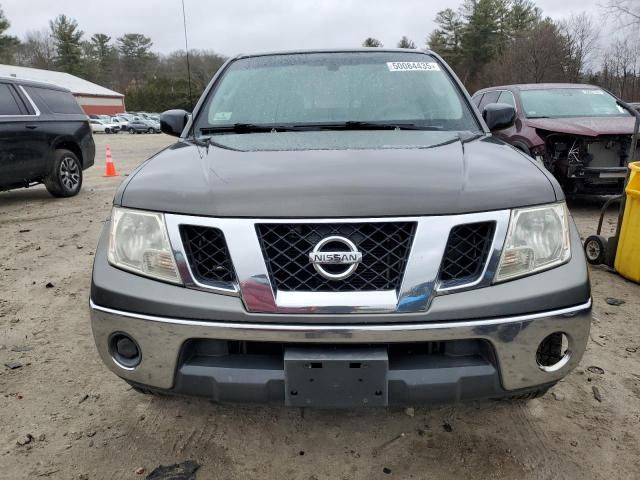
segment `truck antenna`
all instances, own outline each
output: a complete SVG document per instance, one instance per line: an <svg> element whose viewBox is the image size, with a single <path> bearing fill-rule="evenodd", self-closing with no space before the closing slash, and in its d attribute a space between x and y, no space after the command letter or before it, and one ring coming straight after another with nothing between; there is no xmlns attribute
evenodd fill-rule
<svg viewBox="0 0 640 480"><path fill-rule="evenodd" d="M188 89L190 110L193 111L193 104L192 93L191 80L190 59L188 43L186 18L185 7L184 0L182 0L183 25L184 27L185 48L186 52L187 72L188 78Z"/></svg>

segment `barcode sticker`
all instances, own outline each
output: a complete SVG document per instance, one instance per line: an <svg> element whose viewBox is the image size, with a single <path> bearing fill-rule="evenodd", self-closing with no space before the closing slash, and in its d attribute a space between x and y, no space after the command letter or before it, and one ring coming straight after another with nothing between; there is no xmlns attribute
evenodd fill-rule
<svg viewBox="0 0 640 480"><path fill-rule="evenodd" d="M440 71L440 68L438 64L434 62L387 62L388 69L393 72L396 71Z"/></svg>

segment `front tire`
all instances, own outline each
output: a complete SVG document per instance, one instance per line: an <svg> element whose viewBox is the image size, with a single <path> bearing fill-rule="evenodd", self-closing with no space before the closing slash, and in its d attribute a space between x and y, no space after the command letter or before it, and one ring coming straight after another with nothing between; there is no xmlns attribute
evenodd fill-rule
<svg viewBox="0 0 640 480"><path fill-rule="evenodd" d="M133 128L129 128L128 130L129 134L134 134L136 133L134 129Z"/></svg>
<svg viewBox="0 0 640 480"><path fill-rule="evenodd" d="M152 134L154 133L154 129L153 128L149 128L147 131L147 133Z"/></svg>
<svg viewBox="0 0 640 480"><path fill-rule="evenodd" d="M44 181L45 186L50 194L55 197L69 197L77 195L81 189L83 177L81 163L76 155L68 150L60 149L55 151L54 156L53 168Z"/></svg>

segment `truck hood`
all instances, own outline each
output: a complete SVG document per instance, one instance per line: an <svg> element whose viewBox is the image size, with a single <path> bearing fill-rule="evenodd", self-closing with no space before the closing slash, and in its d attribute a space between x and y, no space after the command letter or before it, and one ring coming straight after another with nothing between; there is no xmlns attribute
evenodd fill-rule
<svg viewBox="0 0 640 480"><path fill-rule="evenodd" d="M601 135L633 134L635 119L634 117L581 117L577 118L553 118L527 119L526 123L531 127L548 131L575 135L595 137Z"/></svg>
<svg viewBox="0 0 640 480"><path fill-rule="evenodd" d="M530 158L490 136L464 142L457 139L427 148L314 149L241 151L212 145L207 149L187 141L182 141L166 149L140 166L121 186L114 202L127 207L193 215L227 217L276 218L413 216L468 213L547 203L564 197L555 180ZM250 135L301 135L296 133L252 134Z"/></svg>

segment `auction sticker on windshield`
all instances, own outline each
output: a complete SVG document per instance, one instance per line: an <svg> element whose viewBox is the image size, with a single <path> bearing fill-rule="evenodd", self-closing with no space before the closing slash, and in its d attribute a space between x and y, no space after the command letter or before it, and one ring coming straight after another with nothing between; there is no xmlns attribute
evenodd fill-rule
<svg viewBox="0 0 640 480"><path fill-rule="evenodd" d="M387 64L389 71L440 71L440 68L438 64L434 62L387 62Z"/></svg>

